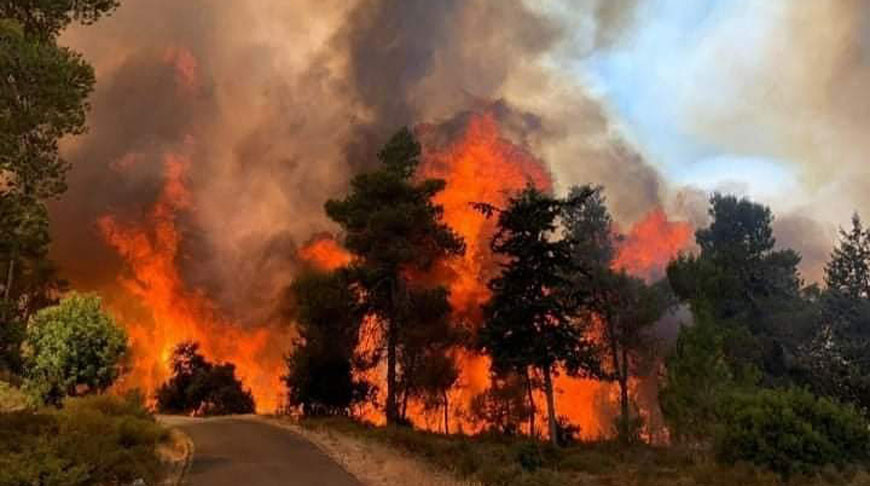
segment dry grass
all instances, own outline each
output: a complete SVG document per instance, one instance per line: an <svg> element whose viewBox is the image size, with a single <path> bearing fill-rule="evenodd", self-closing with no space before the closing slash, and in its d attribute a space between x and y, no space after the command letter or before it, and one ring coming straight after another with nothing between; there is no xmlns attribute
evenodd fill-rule
<svg viewBox="0 0 870 486"><path fill-rule="evenodd" d="M367 486L471 486L479 483L460 480L409 454L370 440L327 427L302 427L296 422L286 418L262 417L261 420L290 430L309 440Z"/></svg>
<svg viewBox="0 0 870 486"><path fill-rule="evenodd" d="M840 471L831 468L816 476L794 478L786 483L777 475L749 465L721 466L705 455L676 449L641 446L625 447L613 442L579 443L567 448L557 449L521 438L486 435L476 437L448 436L402 428L382 428L367 426L344 419L314 419L297 423L284 419L269 419L309 439L369 486L393 485L414 486L474 484L492 486L756 486L870 486L870 475L859 469Z"/></svg>

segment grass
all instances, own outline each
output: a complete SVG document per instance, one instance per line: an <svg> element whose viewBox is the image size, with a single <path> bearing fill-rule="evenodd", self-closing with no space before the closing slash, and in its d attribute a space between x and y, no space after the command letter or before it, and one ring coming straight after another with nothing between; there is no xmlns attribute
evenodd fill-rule
<svg viewBox="0 0 870 486"><path fill-rule="evenodd" d="M154 421L139 399L108 396L94 396L66 401L62 409L23 410L12 412L0 413L0 486L25 485L66 486L101 486L130 484L139 479L154 485L164 472L157 448L169 440L169 432Z"/></svg>
<svg viewBox="0 0 870 486"><path fill-rule="evenodd" d="M0 380L0 413L23 411L29 408L31 403L27 395L15 387L4 381Z"/></svg>
<svg viewBox="0 0 870 486"><path fill-rule="evenodd" d="M775 474L747 465L733 467L721 466L705 455L666 447L635 446L625 447L613 442L580 443L560 449L522 438L484 435L474 437L460 436L447 436L404 428L373 427L344 419L305 419L300 426L319 431L328 430L380 443L409 454L453 474L457 478L494 486L600 485L605 486L681 486L698 485L721 486L779 486L785 483ZM794 478L786 484L797 486L870 486L870 475L860 470L846 471L828 470L818 476Z"/></svg>

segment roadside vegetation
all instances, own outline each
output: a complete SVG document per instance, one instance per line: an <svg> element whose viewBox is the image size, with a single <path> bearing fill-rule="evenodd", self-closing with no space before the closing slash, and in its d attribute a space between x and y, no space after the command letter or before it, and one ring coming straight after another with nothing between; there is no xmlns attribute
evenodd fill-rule
<svg viewBox="0 0 870 486"><path fill-rule="evenodd" d="M640 443L627 446L617 441L577 442L557 448L548 443L521 437L496 434L483 434L475 436L447 435L417 430L406 427L375 427L344 418L316 418L301 420L300 426L315 432L343 435L374 444L382 444L452 474L460 482L490 486L611 486L687 486L694 485L717 486L779 486L785 484L799 486L870 485L870 475L862 467L852 466L838 468L832 465L808 474L794 474L785 482L781 475L749 462L739 462L732 465L718 462L712 457L689 448L660 446L656 447Z"/></svg>
<svg viewBox="0 0 870 486"><path fill-rule="evenodd" d="M678 256L656 282L635 278L620 270L615 260L621 237L613 224L602 187L577 186L561 199L530 186L510 196L502 207L483 200L472 205L495 224L490 246L501 266L489 283L490 299L481 306L482 322L473 327L451 315L446 288L428 279L409 280L465 249L442 219L443 211L434 201L444 182L414 177L421 146L407 129L392 138L379 154L381 168L355 177L347 197L326 203L326 214L342 227L345 247L355 256L348 266L329 272L312 269L290 287L301 329L299 344L288 359L289 412L303 416L303 426L336 430L395 446L465 478L487 484L868 484L870 460L870 387L870 319L870 234L856 214L850 229L843 230L825 271L825 286L805 284L798 271L799 253L776 245L771 210L748 199L722 194L710 195L709 223L695 232L697 250ZM587 444L576 441L577 427L558 415L559 401L551 379L556 372L617 383L619 414L611 437ZM411 401L448 424L446 393L456 383L455 347L487 356L492 364L491 388L474 398L470 416L484 431L472 437L418 431L406 412ZM629 383L639 377L657 381L664 426L654 432L643 419ZM657 320L679 308L686 315L675 342L663 347L652 331ZM361 405L381 407L388 426L376 429L353 422ZM375 385L360 378L378 364L386 369L386 403L375 403ZM364 327L373 317L378 324L373 345L360 346ZM544 426L537 425L538 410L544 410ZM663 438L654 445L644 441L655 435ZM534 403L535 395L545 397L544 406Z"/></svg>
<svg viewBox="0 0 870 486"><path fill-rule="evenodd" d="M119 397L103 395L66 399L60 409L53 407L0 413L0 485L7 486L31 485L62 486L103 486L129 484L142 479L147 484L156 484L162 478L164 467L159 450L161 446L169 447L169 431L158 424L144 406L140 396L132 394L126 397Z"/></svg>

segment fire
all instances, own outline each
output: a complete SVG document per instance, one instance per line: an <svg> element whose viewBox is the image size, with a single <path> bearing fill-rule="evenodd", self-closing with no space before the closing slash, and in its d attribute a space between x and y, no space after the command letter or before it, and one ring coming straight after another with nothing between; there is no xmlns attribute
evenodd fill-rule
<svg viewBox="0 0 870 486"><path fill-rule="evenodd" d="M352 256L349 252L340 246L332 236L328 235L323 235L317 237L299 250L298 255L301 259L311 264L320 269L329 271L346 266L351 262Z"/></svg>
<svg viewBox="0 0 870 486"><path fill-rule="evenodd" d="M253 392L259 412L274 410L278 407L283 349L276 345L275 331L266 328L244 329L222 318L212 302L201 291L186 288L177 266L182 235L176 223L176 213L192 209L192 198L185 185L184 179L190 160L182 155L168 154L164 162L165 180L162 192L143 222L137 223L121 223L113 216L104 216L97 222L102 236L126 262L131 275L119 278L120 290L110 294L109 307L127 330L131 340L132 356L132 369L122 386L142 388L150 397L169 376L169 359L173 349L178 343L188 340L198 341L207 358L217 361L227 361L235 363L240 380Z"/></svg>
<svg viewBox="0 0 870 486"><path fill-rule="evenodd" d="M633 275L653 280L663 276L665 266L682 251L687 249L692 243L693 228L688 222L671 222L660 207L650 212L632 228L619 247L613 268L624 270Z"/></svg>

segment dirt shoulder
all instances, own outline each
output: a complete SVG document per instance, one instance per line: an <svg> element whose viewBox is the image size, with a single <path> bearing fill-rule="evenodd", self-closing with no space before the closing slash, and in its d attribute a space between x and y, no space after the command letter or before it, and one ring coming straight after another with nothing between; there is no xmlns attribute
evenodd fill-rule
<svg viewBox="0 0 870 486"><path fill-rule="evenodd" d="M310 441L359 480L367 486L469 486L477 484L459 480L450 475L406 454L375 442L347 434L328 428L314 428L302 427L289 418L262 416L257 419L275 426L286 428Z"/></svg>

